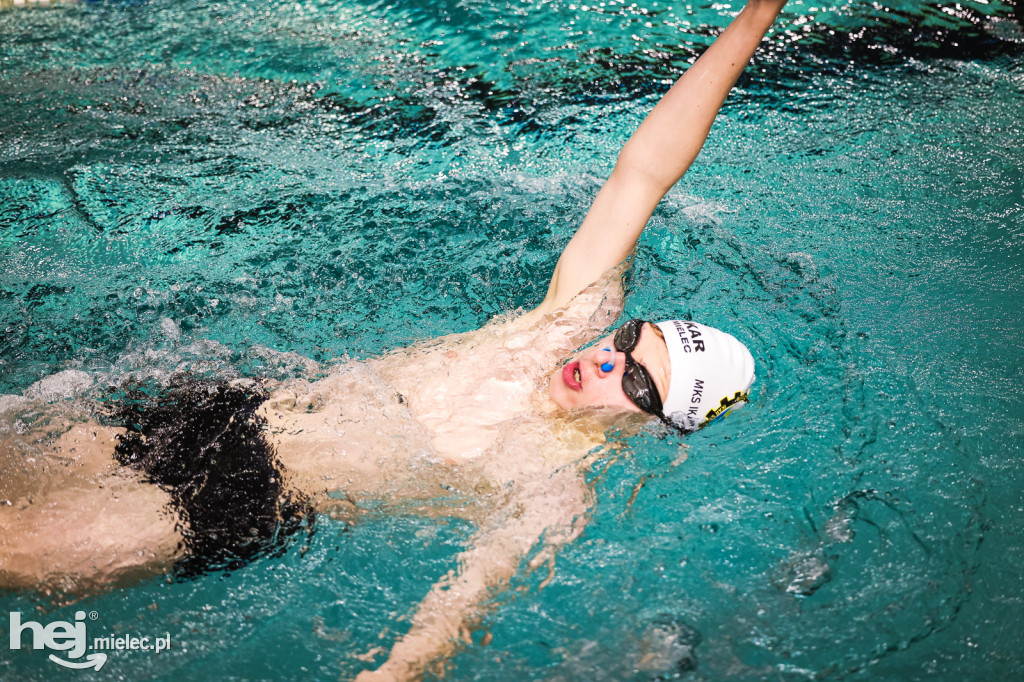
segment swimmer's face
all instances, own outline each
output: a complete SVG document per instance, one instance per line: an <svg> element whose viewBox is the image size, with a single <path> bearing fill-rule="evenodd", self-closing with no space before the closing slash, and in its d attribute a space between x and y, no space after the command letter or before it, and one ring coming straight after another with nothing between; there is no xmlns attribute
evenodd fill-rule
<svg viewBox="0 0 1024 682"><path fill-rule="evenodd" d="M586 407L604 407L630 412L642 411L626 395L622 387L622 378L626 368L626 353L614 350L613 336L608 336L577 355L552 375L549 382L549 392L554 402L565 410ZM636 346L631 353L633 360L647 369L663 401L667 398L670 378L670 362L667 348L659 329L652 324L644 323ZM614 365L609 372L602 368L607 362Z"/></svg>

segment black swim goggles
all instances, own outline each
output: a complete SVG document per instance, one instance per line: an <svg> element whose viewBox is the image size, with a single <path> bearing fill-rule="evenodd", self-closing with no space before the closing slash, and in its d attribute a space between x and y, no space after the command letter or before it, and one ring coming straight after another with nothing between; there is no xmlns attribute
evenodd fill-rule
<svg viewBox="0 0 1024 682"><path fill-rule="evenodd" d="M633 359L631 353L637 345L645 321L638 319L631 319L616 330L613 339L615 350L625 354L626 362L622 380L622 388L625 394L637 407L646 412L659 417L664 420L662 400L650 374L646 368Z"/></svg>

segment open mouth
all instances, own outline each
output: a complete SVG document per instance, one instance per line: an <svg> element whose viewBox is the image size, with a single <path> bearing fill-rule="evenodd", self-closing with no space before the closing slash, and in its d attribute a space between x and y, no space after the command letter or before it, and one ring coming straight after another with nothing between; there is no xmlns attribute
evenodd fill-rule
<svg viewBox="0 0 1024 682"><path fill-rule="evenodd" d="M564 385L575 391L582 391L582 375L580 369L580 364L578 361L567 364L563 369L562 376Z"/></svg>

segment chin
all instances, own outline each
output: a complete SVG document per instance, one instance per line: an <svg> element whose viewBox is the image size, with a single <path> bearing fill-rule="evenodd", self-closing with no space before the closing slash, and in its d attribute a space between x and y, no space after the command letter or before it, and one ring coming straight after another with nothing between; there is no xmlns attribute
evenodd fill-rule
<svg viewBox="0 0 1024 682"><path fill-rule="evenodd" d="M548 387L548 392L549 396L556 405L563 409L572 409L573 405L565 399L570 396L565 395L569 390L562 381L561 374L561 368L551 376Z"/></svg>

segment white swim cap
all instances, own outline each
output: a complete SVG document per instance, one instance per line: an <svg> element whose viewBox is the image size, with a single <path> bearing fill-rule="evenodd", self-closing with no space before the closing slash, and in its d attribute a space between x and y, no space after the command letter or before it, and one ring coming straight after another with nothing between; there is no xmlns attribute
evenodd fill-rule
<svg viewBox="0 0 1024 682"><path fill-rule="evenodd" d="M670 359L670 387L662 409L665 417L688 430L696 430L746 402L749 389L755 378L753 357L747 348L730 334L695 322L682 320L667 320L655 324L663 332Z"/></svg>

